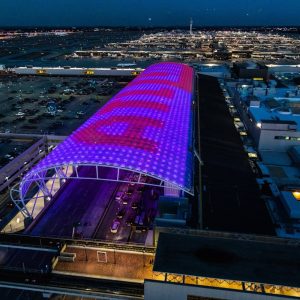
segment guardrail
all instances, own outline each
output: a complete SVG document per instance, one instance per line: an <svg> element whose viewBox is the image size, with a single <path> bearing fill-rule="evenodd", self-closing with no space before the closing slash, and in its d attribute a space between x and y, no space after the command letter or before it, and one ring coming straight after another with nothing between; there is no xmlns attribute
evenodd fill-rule
<svg viewBox="0 0 300 300"><path fill-rule="evenodd" d="M217 238L234 239L257 242L274 243L284 245L291 245L300 246L300 239L295 239L283 238L275 236L269 236L249 234L230 232L213 231L207 230L202 230L186 228L156 227L155 230L156 235L155 238L156 243L160 232L175 234L192 235L206 237Z"/></svg>
<svg viewBox="0 0 300 300"><path fill-rule="evenodd" d="M1 233L0 236L0 245L4 245L8 247L9 249L9 246L16 247L16 246L26 248L26 247L30 248L43 249L48 249L55 250L58 252L60 252L64 245L63 241L56 239L51 239L47 238L30 236L26 235L16 234L5 234Z"/></svg>
<svg viewBox="0 0 300 300"><path fill-rule="evenodd" d="M21 234L5 234L1 233L0 236L0 244L11 245L20 245L27 246L39 248L54 248L59 249L61 252L64 246L76 246L113 249L118 250L134 251L144 253L155 253L156 248L133 243L115 242L110 242L103 240L93 240L83 239L79 240L75 239L56 237L45 237L33 236Z"/></svg>
<svg viewBox="0 0 300 300"><path fill-rule="evenodd" d="M144 299L144 285L139 283L126 282L120 281L100 279L77 276L64 275L60 274L36 273L24 273L17 270L13 270L2 272L0 267L0 287L15 289L26 290L59 295L67 295L92 298L97 299Z"/></svg>

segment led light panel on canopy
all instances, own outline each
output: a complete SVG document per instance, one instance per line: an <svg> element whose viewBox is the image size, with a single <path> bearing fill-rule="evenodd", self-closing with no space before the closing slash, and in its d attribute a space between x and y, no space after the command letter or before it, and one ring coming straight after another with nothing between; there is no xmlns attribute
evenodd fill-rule
<svg viewBox="0 0 300 300"><path fill-rule="evenodd" d="M122 90L72 134L31 170L24 178L20 186L21 197L25 196L31 181L38 180L45 175L45 170L60 166L90 164L121 168L147 174L157 178L182 190L192 192L192 149L191 145L192 125L192 110L193 72L192 68L186 65L177 63L159 63L149 67Z"/></svg>

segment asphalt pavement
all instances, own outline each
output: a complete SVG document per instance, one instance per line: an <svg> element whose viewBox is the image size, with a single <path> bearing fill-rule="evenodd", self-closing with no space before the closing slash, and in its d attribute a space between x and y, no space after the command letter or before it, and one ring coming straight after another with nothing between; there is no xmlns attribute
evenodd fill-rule
<svg viewBox="0 0 300 300"><path fill-rule="evenodd" d="M139 185L135 184L131 186L133 191L131 195L128 195L128 201L124 203L124 201L115 199L114 197L101 223L98 227L93 237L97 239L121 242L145 243L147 236L149 226L150 227L157 210L157 202L158 196L154 199L151 194L151 190L154 187L147 186L143 186L143 191L139 190ZM129 224L130 219L135 223L139 215L143 220L139 222L148 229L144 230L146 231L136 230L135 224ZM124 183L119 186L118 191L123 193L125 196L128 189L128 183ZM117 232L113 233L110 231L114 220L117 220L120 224ZM117 215L120 210L124 210L126 214L121 218L117 218ZM152 213L152 218L147 219L150 213ZM161 193L162 191L156 188L158 190L157 194ZM138 206L134 208L134 203ZM148 178L147 180L152 180Z"/></svg>
<svg viewBox="0 0 300 300"><path fill-rule="evenodd" d="M30 227L27 233L37 236L87 238L120 242L124 242L145 243L148 231L156 214L158 195L162 193L162 189L135 184L123 183L107 181L101 181L86 179L69 179L51 201L49 205L45 210ZM79 167L79 175L82 177L93 177L94 167ZM104 176L109 179L113 176L114 170L109 168L103 168ZM127 201L121 200L116 200L115 197L118 192L122 192L123 198L127 196ZM112 232L111 228L114 221L120 222L116 232ZM123 211L123 215L117 217L118 211ZM144 226L144 231L134 226ZM152 189L156 191L154 200ZM145 177L145 180L151 181L152 179ZM128 194L128 186L132 191ZM127 176L131 176L129 172Z"/></svg>
<svg viewBox="0 0 300 300"><path fill-rule="evenodd" d="M100 220L105 209L109 202L111 197L119 183L115 182L104 181L83 179L69 179L66 185L60 193L58 198L52 200L53 202L46 210L44 214L31 230L30 234L34 235L47 236L72 237L74 224L76 226L76 232L79 234L81 238L90 238ZM91 167L82 167L79 171L79 175L83 177L88 177L92 175L95 169ZM106 168L106 173L113 172L112 169Z"/></svg>

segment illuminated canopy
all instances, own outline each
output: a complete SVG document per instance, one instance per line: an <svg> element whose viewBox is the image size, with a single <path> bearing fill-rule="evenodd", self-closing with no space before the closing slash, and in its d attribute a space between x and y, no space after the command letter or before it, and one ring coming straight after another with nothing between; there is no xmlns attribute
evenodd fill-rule
<svg viewBox="0 0 300 300"><path fill-rule="evenodd" d="M192 110L193 72L192 68L186 65L177 63L159 63L149 67L131 82L88 120L59 145L30 171L23 179L20 185L20 196L24 197L31 183L35 181L42 180L49 169L58 168L68 165L91 165L112 167L136 172L154 177L179 189L192 193Z"/></svg>

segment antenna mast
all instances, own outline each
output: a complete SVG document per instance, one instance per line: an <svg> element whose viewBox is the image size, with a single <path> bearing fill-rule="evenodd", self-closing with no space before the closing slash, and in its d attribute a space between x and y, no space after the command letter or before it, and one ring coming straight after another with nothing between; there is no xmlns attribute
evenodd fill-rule
<svg viewBox="0 0 300 300"><path fill-rule="evenodd" d="M190 22L190 32L189 30L190 35L192 35L193 25L193 20L191 17Z"/></svg>

